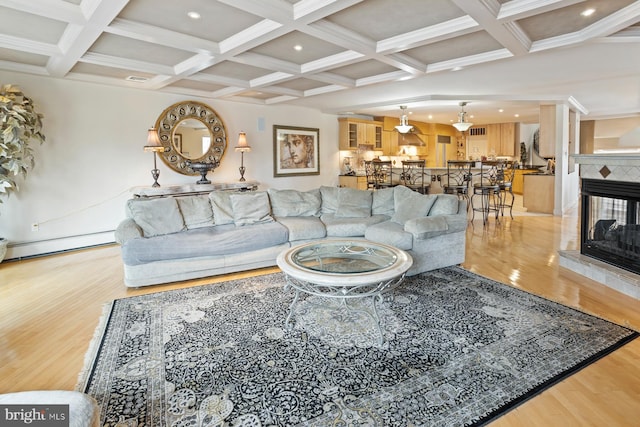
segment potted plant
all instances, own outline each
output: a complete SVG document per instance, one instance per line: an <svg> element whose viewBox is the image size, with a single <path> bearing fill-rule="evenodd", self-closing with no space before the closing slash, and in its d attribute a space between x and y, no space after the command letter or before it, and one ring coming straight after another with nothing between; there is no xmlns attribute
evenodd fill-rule
<svg viewBox="0 0 640 427"><path fill-rule="evenodd" d="M45 139L42 129L42 115L36 111L32 100L23 94L20 88L9 84L0 86L0 203L13 192L19 189L15 179L19 175L25 176L34 165L33 151L30 145L34 142L44 143ZM0 263L4 258L8 241L0 235Z"/></svg>

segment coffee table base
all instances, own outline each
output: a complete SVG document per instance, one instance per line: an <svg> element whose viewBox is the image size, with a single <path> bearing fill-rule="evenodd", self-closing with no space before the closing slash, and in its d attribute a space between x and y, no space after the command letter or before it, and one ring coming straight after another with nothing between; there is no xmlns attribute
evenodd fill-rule
<svg viewBox="0 0 640 427"><path fill-rule="evenodd" d="M293 289L295 292L294 298L290 306L288 315L285 321L285 325L289 330L291 327L291 321L299 301L301 293L318 296L324 298L341 299L342 305L348 309L365 313L373 320L378 333L379 339L378 344L382 345L384 341L377 305L383 301L383 293L392 290L403 282L405 274L389 280L376 283L359 285L355 286L351 285L343 287L329 286L313 283L297 279L286 274L286 279L285 290ZM372 311L365 308L356 308L347 304L347 301L351 299L365 299L372 298Z"/></svg>

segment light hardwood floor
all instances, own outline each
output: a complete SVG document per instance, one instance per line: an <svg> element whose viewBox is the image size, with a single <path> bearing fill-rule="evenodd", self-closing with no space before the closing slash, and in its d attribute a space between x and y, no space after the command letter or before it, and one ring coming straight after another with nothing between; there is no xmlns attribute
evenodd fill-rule
<svg viewBox="0 0 640 427"><path fill-rule="evenodd" d="M103 304L113 299L274 272L276 268L138 289L128 289L123 284L119 249L116 245L27 260L0 263L0 392L42 389L73 389L82 366L85 353L101 314ZM558 263L558 249L577 249L578 218L576 213L563 217L539 216L518 216L513 220L505 218L498 225L491 219L487 228L477 219L469 226L467 234L467 255L463 268L640 331L640 302L560 267ZM639 338L530 400L494 422L493 426L640 426L640 340Z"/></svg>

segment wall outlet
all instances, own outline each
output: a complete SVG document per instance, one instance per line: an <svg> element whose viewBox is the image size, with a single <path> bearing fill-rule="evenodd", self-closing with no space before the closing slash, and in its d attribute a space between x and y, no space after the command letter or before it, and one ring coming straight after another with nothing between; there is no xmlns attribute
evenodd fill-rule
<svg viewBox="0 0 640 427"><path fill-rule="evenodd" d="M37 223L32 223L31 227L31 231L34 232L40 231L39 230L39 224Z"/></svg>

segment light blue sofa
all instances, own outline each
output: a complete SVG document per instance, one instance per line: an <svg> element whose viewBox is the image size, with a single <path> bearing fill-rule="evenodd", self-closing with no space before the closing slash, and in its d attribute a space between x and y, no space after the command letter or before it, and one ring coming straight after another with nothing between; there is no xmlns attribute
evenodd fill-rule
<svg viewBox="0 0 640 427"><path fill-rule="evenodd" d="M423 195L401 186L373 191L324 186L310 191L268 189L263 191L241 193L216 190L208 194L150 199L129 199L126 208L127 218L118 225L115 234L116 241L121 245L125 284L131 288L197 278L276 265L276 257L283 250L297 244L327 238L345 238L364 239L389 244L407 251L413 258L414 264L407 274L412 275L429 270L462 263L465 257L466 203L451 194Z"/></svg>

